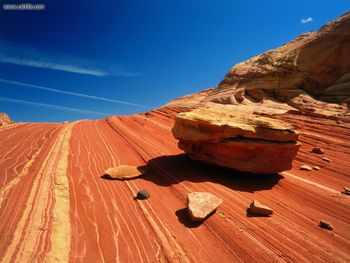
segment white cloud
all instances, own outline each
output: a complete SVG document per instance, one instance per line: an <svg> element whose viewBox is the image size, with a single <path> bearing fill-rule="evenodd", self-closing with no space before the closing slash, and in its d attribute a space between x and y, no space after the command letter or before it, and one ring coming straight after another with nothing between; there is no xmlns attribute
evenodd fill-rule
<svg viewBox="0 0 350 263"><path fill-rule="evenodd" d="M301 19L301 23L305 24L306 23L312 22L313 20L313 18L311 17L307 17L309 18L305 18Z"/></svg>
<svg viewBox="0 0 350 263"><path fill-rule="evenodd" d="M124 70L117 66L105 65L99 63L95 63L83 58L74 57L64 54L52 54L45 52L26 46L22 46L11 42L0 40L0 62L30 67L43 68L79 74L89 75L101 77L103 76L112 75L122 77L131 77L136 76L139 74L125 70Z"/></svg>
<svg viewBox="0 0 350 263"><path fill-rule="evenodd" d="M102 97L91 95L80 93L51 88L37 85L10 80L8 80L0 78L0 82L8 84L15 85L22 87L27 87L46 91L56 93L64 94L72 96L80 97L85 98L96 100L104 101L118 104L122 104L132 106L144 108L150 108L148 107L143 105L137 104L131 102L118 100Z"/></svg>
<svg viewBox="0 0 350 263"><path fill-rule="evenodd" d="M113 114L95 111L93 111L77 108L63 106L51 104L42 103L29 101L25 100L13 99L4 97L0 97L0 100L10 102L35 106L51 108L56 109L69 111L74 112L91 114L100 115L104 116L113 115Z"/></svg>

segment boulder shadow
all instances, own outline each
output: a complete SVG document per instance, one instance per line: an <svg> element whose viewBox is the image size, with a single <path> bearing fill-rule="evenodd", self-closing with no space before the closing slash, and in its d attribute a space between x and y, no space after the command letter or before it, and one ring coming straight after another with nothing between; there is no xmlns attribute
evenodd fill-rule
<svg viewBox="0 0 350 263"><path fill-rule="evenodd" d="M218 166L202 162L192 160L185 154L178 154L180 155L162 156L149 160L146 166L144 166L145 174L142 178L151 181L156 184L162 186L169 186L180 183L184 181L195 182L209 182L223 185L233 190L247 192L252 192L271 189L284 177L279 174L256 174L236 171L232 169L225 168Z"/></svg>
<svg viewBox="0 0 350 263"><path fill-rule="evenodd" d="M246 211L246 217L259 217L268 218L272 217L270 215L266 215L258 214L251 212L250 208L247 208Z"/></svg>
<svg viewBox="0 0 350 263"><path fill-rule="evenodd" d="M204 221L200 221L196 222L192 221L188 213L188 212L187 208L183 208L176 211L175 214L177 217L179 222L185 226L185 227L190 228L196 228L203 224ZM204 220L208 219L211 215L210 215Z"/></svg>

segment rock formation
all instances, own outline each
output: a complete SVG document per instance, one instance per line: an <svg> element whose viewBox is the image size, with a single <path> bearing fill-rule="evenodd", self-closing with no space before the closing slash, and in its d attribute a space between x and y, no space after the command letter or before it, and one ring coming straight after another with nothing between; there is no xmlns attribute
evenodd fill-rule
<svg viewBox="0 0 350 263"><path fill-rule="evenodd" d="M302 34L292 41L278 48L268 51L236 65L231 69L217 87L208 90L209 94L201 100L201 104L211 103L244 105L275 108L296 109L308 114L319 115L349 119L350 91L350 11L339 18L323 26L319 31ZM198 101L199 96L193 96L176 99L173 103L179 102L193 105Z"/></svg>
<svg viewBox="0 0 350 263"><path fill-rule="evenodd" d="M294 130L292 126L280 121L252 114L244 114L237 112L232 112L219 108L200 108L192 111L177 114L173 131L174 136L179 140L179 148L183 149L192 159L208 162L246 172L261 173L275 173L290 169L294 158L300 145L297 143L298 133Z"/></svg>
<svg viewBox="0 0 350 263"><path fill-rule="evenodd" d="M13 123L13 122L6 113L4 113L0 112L0 126L3 126Z"/></svg>

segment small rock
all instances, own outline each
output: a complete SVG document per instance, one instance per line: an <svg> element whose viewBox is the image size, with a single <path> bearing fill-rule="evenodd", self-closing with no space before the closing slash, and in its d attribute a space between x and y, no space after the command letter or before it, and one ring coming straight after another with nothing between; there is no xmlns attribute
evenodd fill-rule
<svg viewBox="0 0 350 263"><path fill-rule="evenodd" d="M120 166L112 167L108 168L104 173L110 177L110 178L115 179L123 180L124 179L132 179L141 176L144 172L140 167L127 165L118 165Z"/></svg>
<svg viewBox="0 0 350 263"><path fill-rule="evenodd" d="M259 215L268 216L272 215L273 214L273 210L267 206L266 206L262 204L256 200L254 200L251 204L249 210L251 213Z"/></svg>
<svg viewBox="0 0 350 263"><path fill-rule="evenodd" d="M328 162L332 162L331 159L327 158L328 157L324 157L321 159Z"/></svg>
<svg viewBox="0 0 350 263"><path fill-rule="evenodd" d="M320 227L325 229L332 230L334 229L333 225L329 222L327 221L321 220L319 225Z"/></svg>
<svg viewBox="0 0 350 263"><path fill-rule="evenodd" d="M319 147L315 147L309 152L319 154L324 154L324 152L323 148Z"/></svg>
<svg viewBox="0 0 350 263"><path fill-rule="evenodd" d="M313 166L313 169L316 170L320 170L320 167L318 166Z"/></svg>
<svg viewBox="0 0 350 263"><path fill-rule="evenodd" d="M342 193L346 195L350 195L350 188L344 187L344 191Z"/></svg>
<svg viewBox="0 0 350 263"><path fill-rule="evenodd" d="M302 167L301 165L299 169L302 170L311 171L312 169L310 166L306 165L302 165Z"/></svg>
<svg viewBox="0 0 350 263"><path fill-rule="evenodd" d="M223 200L212 194L207 192L193 192L188 194L187 200L188 204L188 209L189 215L193 222L194 221L202 221L206 218L212 213L222 204Z"/></svg>
<svg viewBox="0 0 350 263"><path fill-rule="evenodd" d="M149 198L150 196L149 192L146 190L140 190L137 194L136 199L141 200L145 200Z"/></svg>

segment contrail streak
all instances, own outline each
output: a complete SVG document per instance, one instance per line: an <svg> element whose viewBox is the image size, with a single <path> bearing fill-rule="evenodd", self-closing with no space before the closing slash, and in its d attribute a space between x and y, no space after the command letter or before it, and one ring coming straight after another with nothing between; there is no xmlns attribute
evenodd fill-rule
<svg viewBox="0 0 350 263"><path fill-rule="evenodd" d="M5 97L0 97L0 100L4 101L17 103L30 105L44 107L56 109L69 111L82 113L93 114L98 115L107 116L114 115L110 113L99 112L95 111L91 111L77 108L61 106L59 105L50 104L35 102L23 100L7 98Z"/></svg>
<svg viewBox="0 0 350 263"><path fill-rule="evenodd" d="M42 86L25 83L16 81L8 80L0 78L0 82L7 83L5 84L10 84L19 86L28 87L36 89L43 90L51 92L69 95L74 96L91 99L109 102L120 104L144 108L149 109L147 106L119 100L111 99L103 97L96 96L73 92L57 89L50 88Z"/></svg>

